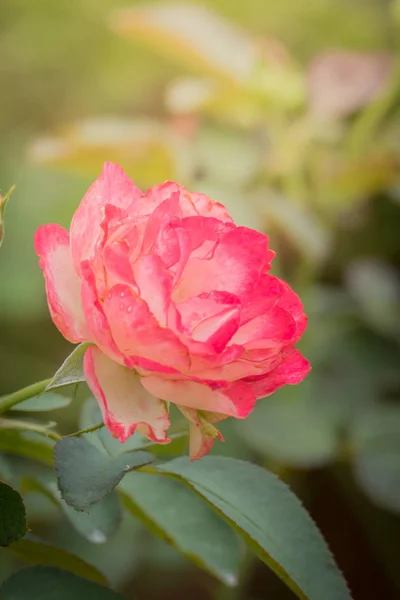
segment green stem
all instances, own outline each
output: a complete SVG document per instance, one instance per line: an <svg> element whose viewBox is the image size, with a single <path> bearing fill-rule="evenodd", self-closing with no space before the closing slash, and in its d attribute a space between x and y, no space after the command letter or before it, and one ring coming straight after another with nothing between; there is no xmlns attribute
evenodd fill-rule
<svg viewBox="0 0 400 600"><path fill-rule="evenodd" d="M80 430L74 433L64 436L62 436L66 438L71 437L75 437L79 436L83 434L90 433L100 429L105 426L103 421L85 429Z"/></svg>
<svg viewBox="0 0 400 600"><path fill-rule="evenodd" d="M29 431L40 434L53 440L58 441L62 439L60 435L55 432L51 431L48 427L24 421L19 420L5 419L0 419L0 429L11 429L16 430ZM50 424L53 426L56 424Z"/></svg>
<svg viewBox="0 0 400 600"><path fill-rule="evenodd" d="M0 414L2 414L9 410L14 406L23 402L44 392L51 379L47 379L30 385L4 397L0 398Z"/></svg>

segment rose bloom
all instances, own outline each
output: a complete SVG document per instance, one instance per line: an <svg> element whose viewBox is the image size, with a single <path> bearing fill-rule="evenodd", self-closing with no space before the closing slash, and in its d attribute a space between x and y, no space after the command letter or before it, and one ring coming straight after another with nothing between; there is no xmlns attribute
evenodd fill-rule
<svg viewBox="0 0 400 600"><path fill-rule="evenodd" d="M167 182L142 193L117 164L105 163L102 173L85 195L73 217L70 232L55 224L42 225L35 234L35 246L45 278L48 303L53 321L65 338L73 343L91 342L84 356L84 370L88 385L99 403L105 424L113 436L123 442L137 430L156 443L168 443L167 430L170 425L168 403L173 401L190 423L190 457L199 458L210 450L216 437L224 439L214 423L230 417L244 419L253 409L257 400L271 394L282 385L300 383L310 370L309 363L294 347L308 323L300 300L285 282L269 273L274 254L268 247L268 237L251 229L235 225L224 206L199 193L192 193L175 183Z"/></svg>

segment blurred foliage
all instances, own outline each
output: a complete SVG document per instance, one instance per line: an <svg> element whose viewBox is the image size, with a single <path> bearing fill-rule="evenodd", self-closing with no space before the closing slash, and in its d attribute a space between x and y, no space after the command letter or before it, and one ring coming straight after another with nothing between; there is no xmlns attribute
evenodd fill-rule
<svg viewBox="0 0 400 600"><path fill-rule="evenodd" d="M203 0L174 3L101 0L3 0L0 6L0 140L0 193L18 184L6 214L7 233L0 254L0 395L54 373L70 350L48 318L42 277L32 245L33 232L40 223L57 222L67 226L77 204L105 160L117 160L143 189L170 178L226 204L236 222L267 232L276 253L274 273L288 279L305 303L310 325L300 345L314 369L303 385L284 389L260 403L247 421L222 423L226 444L216 444L213 453L255 460L274 469L299 493L323 529L357 599L396 598L400 588L396 549L400 533L400 240L400 2L396 0ZM146 599L182 596L208 598L216 585L169 547L153 538L129 514L106 548L82 538L83 525L71 530L69 516L58 513L54 502L25 488L27 505L43 538L77 554L106 573L111 582L128 596ZM25 476L46 477L52 441L33 433L0 428L0 476L17 488ZM292 596L258 563L249 572L238 598L283 600ZM61 430L76 426L85 391L83 385L74 402L56 413ZM0 554L0 580L12 571L10 559ZM32 459L27 473L19 455Z"/></svg>

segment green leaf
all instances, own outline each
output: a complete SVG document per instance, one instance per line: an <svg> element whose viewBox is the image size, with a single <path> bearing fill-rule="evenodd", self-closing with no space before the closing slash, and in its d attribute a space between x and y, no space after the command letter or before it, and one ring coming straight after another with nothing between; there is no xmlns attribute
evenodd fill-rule
<svg viewBox="0 0 400 600"><path fill-rule="evenodd" d="M351 433L350 443L354 456L354 469L356 478L360 486L374 503L386 509L400 513L400 408L396 406L383 406L360 416Z"/></svg>
<svg viewBox="0 0 400 600"><path fill-rule="evenodd" d="M50 411L63 408L67 406L71 403L72 399L71 397L64 396L60 394L52 392L48 392L39 396L33 397L17 405L12 408L13 411L23 411L27 412Z"/></svg>
<svg viewBox="0 0 400 600"><path fill-rule="evenodd" d="M37 565L56 567L66 570L74 574L103 585L107 585L107 580L96 568L90 565L79 557L53 545L49 544L34 536L27 534L24 538L12 544L9 549L13 554L25 562Z"/></svg>
<svg viewBox="0 0 400 600"><path fill-rule="evenodd" d="M346 584L333 559L325 542L315 524L299 501L286 485L269 472L255 465L238 460L220 457L205 457L193 464L187 458L180 458L156 467L159 471L181 478L194 490L209 502L231 525L243 538L261 559L303 600L351 600Z"/></svg>
<svg viewBox="0 0 400 600"><path fill-rule="evenodd" d="M88 343L82 343L77 346L67 358L55 374L46 388L47 391L53 389L81 382L86 381L83 369L83 360L86 349L92 344Z"/></svg>
<svg viewBox="0 0 400 600"><path fill-rule="evenodd" d="M89 513L79 512L70 506L63 500L59 491L55 480L39 480L28 477L24 477L21 481L20 486L21 493L24 495L30 492L37 492L47 497L49 501L57 505L64 513L67 518L78 532L90 542L99 544L104 543L115 533L120 523L122 517L118 497L116 493L112 493L108 495L96 505L91 508Z"/></svg>
<svg viewBox="0 0 400 600"><path fill-rule="evenodd" d="M87 511L113 490L127 472L139 468L152 462L154 458L151 454L141 451L124 453L115 457L109 457L82 437L71 437L63 439L56 444L54 455L56 468L58 476L58 484L61 495L67 504L80 511Z"/></svg>
<svg viewBox="0 0 400 600"><path fill-rule="evenodd" d="M23 432L15 430L0 430L0 451L11 454L38 461L47 465L53 466L53 441L30 432Z"/></svg>
<svg viewBox="0 0 400 600"><path fill-rule="evenodd" d="M120 485L127 508L156 534L165 539L196 564L209 572L227 585L232 586L237 584L242 547L238 538L230 527L204 502L178 481L148 473L137 472L129 474Z"/></svg>
<svg viewBox="0 0 400 600"><path fill-rule="evenodd" d="M26 514L24 503L22 498L18 492L3 482L0 482L0 546L4 547L9 546L12 542L16 541L25 535L27 529Z"/></svg>
<svg viewBox="0 0 400 600"><path fill-rule="evenodd" d="M91 581L84 579L66 571L51 567L36 566L26 568L18 571L5 581L0 591L0 600L56 600L71 600L71 598L90 600L122 600L124 597L109 589Z"/></svg>
<svg viewBox="0 0 400 600"><path fill-rule="evenodd" d="M3 198L0 193L0 247L1 247L4 237L4 214L6 206L11 195L15 188L15 185L10 188L10 189L5 195Z"/></svg>
<svg viewBox="0 0 400 600"><path fill-rule="evenodd" d="M148 439L144 436L137 432L129 438L122 444L117 440L111 436L110 432L105 427L97 432L99 438L105 450L112 456L121 455L119 454L142 449L147 449L156 454L180 455L187 446L187 439L188 435L187 431L168 435L172 442L164 446L156 443Z"/></svg>

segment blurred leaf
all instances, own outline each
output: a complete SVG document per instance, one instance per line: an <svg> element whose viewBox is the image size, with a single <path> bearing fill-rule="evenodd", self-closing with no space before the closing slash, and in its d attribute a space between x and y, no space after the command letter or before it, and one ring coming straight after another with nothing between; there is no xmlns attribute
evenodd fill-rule
<svg viewBox="0 0 400 600"><path fill-rule="evenodd" d="M59 507L76 530L83 536L92 543L98 544L102 544L112 537L116 531L121 521L121 511L117 495L114 493L109 494L98 503L90 509L89 513L79 512L67 504L62 498L57 486L56 480L51 479L41 480L25 477L21 480L20 487L21 493L37 492L47 497L51 502Z"/></svg>
<svg viewBox="0 0 400 600"><path fill-rule="evenodd" d="M170 132L166 126L160 122L146 118L135 120L128 120L117 117L90 118L74 123L54 137L37 139L31 147L30 154L32 162L87 176L98 176L105 159L124 165L127 172L140 187L150 187L156 180L174 179L174 162L169 140Z"/></svg>
<svg viewBox="0 0 400 600"><path fill-rule="evenodd" d="M386 509L400 513L400 407L394 406L382 406L374 411L370 411L356 421L351 432L350 443L351 450L354 455L354 467L356 479L364 491L374 503Z"/></svg>
<svg viewBox="0 0 400 600"><path fill-rule="evenodd" d="M107 588L92 581L89 581L66 571L51 567L35 566L37 567L29 567L18 571L5 581L0 590L0 600L55 600L55 593L58 600L71 600L71 598L90 600L123 600L123 596Z"/></svg>
<svg viewBox="0 0 400 600"><path fill-rule="evenodd" d="M29 399L19 404L15 405L12 409L13 411L28 412L52 411L54 410L63 408L67 406L72 402L72 398L57 393L49 392Z"/></svg>
<svg viewBox="0 0 400 600"><path fill-rule="evenodd" d="M0 479L4 479L12 483L12 473L11 466L9 462L6 458L7 457L0 455Z"/></svg>
<svg viewBox="0 0 400 600"><path fill-rule="evenodd" d="M20 430L25 432L29 432L55 440L59 439L61 437L58 435L50 430L57 424L54 422L50 422L46 424L42 424L39 422L19 420L7 418L0 418L0 430Z"/></svg>
<svg viewBox="0 0 400 600"><path fill-rule="evenodd" d="M9 545L25 535L27 529L26 514L24 503L22 498L18 492L5 483L0 481L0 546L4 547Z"/></svg>
<svg viewBox="0 0 400 600"><path fill-rule="evenodd" d="M274 197L269 194L265 193L257 198L257 206L260 212L265 218L267 225L278 230L284 237L303 256L314 263L318 263L323 261L329 253L331 244L331 233L319 218L307 208L301 206L290 202L284 197Z"/></svg>
<svg viewBox="0 0 400 600"><path fill-rule="evenodd" d="M350 600L350 595L343 577L337 568L325 542L317 528L299 501L286 485L269 472L255 465L234 459L218 457L206 457L192 464L187 458L180 458L156 467L159 471L181 478L195 491L208 501L221 514L252 548L256 553L292 590L301 600Z"/></svg>
<svg viewBox="0 0 400 600"><path fill-rule="evenodd" d="M87 563L79 557L53 545L43 541L34 536L27 534L24 538L12 544L9 549L13 554L25 562L33 564L60 568L75 574L76 575L103 585L107 585L107 579L95 568Z"/></svg>
<svg viewBox="0 0 400 600"><path fill-rule="evenodd" d="M257 59L257 47L255 42L243 32L203 6L197 5L171 5L160 4L136 8L122 9L117 12L112 20L112 25L119 33L131 37L136 41L141 38L162 54L189 66L202 69L237 82L245 80L255 67Z"/></svg>
<svg viewBox="0 0 400 600"><path fill-rule="evenodd" d="M302 384L300 389L289 386L277 392L271 397L259 401L253 413L246 419L236 424L236 429L239 434L244 437L249 446L264 456L271 457L284 465L289 465L296 468L318 468L330 463L334 460L338 452L339 440L336 420L326 403L321 403L319 398L314 395L316 390L311 389L311 378Z"/></svg>
<svg viewBox="0 0 400 600"><path fill-rule="evenodd" d="M394 337L400 340L400 285L397 272L389 266L375 259L361 259L351 263L348 267L346 274L346 280L347 286L353 296L358 303L368 323L380 332Z"/></svg>
<svg viewBox="0 0 400 600"><path fill-rule="evenodd" d="M229 586L237 585L242 548L236 535L204 502L179 482L152 474L140 473L130 473L120 485L127 508L156 534L165 539L196 564L206 570Z"/></svg>
<svg viewBox="0 0 400 600"><path fill-rule="evenodd" d="M0 430L0 451L38 461L50 466L53 466L53 442L45 438L41 438L37 435L14 430Z"/></svg>
<svg viewBox="0 0 400 600"><path fill-rule="evenodd" d="M4 214L6 206L11 195L15 188L15 186L13 186L5 195L5 196L0 195L0 248L2 244L4 237Z"/></svg>
<svg viewBox="0 0 400 600"><path fill-rule="evenodd" d="M54 375L50 383L47 385L46 390L48 391L52 389L86 381L83 369L83 360L86 349L92 344L88 343L82 343L75 347L74 349Z"/></svg>
<svg viewBox="0 0 400 600"><path fill-rule="evenodd" d="M54 456L58 479L58 486L62 497L69 506L81 511L87 511L111 492L127 472L151 463L154 459L153 455L143 451L129 452L110 458L82 437L72 437L62 439L56 444Z"/></svg>

